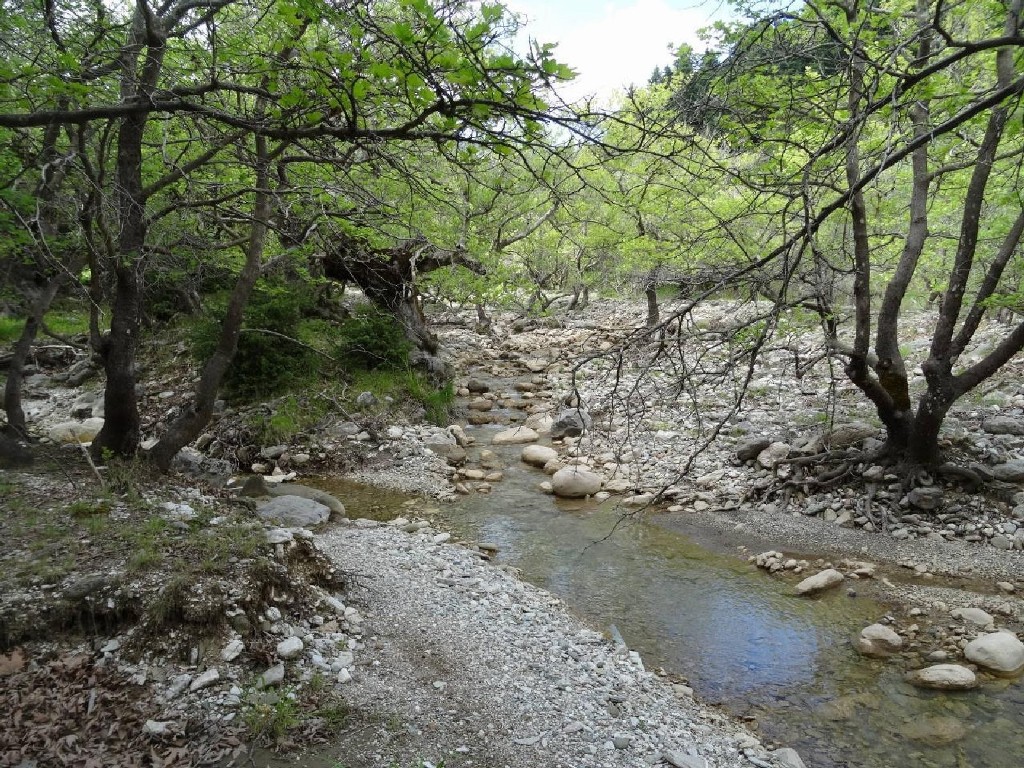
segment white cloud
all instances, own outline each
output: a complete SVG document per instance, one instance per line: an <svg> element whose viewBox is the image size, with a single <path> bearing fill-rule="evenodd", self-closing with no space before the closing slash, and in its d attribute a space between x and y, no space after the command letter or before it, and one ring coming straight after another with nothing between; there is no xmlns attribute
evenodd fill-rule
<svg viewBox="0 0 1024 768"><path fill-rule="evenodd" d="M579 72L576 80L564 90L567 97L574 98L595 94L604 99L632 84L644 84L655 67L669 65L673 59L668 45L690 44L699 50L703 47L697 34L699 29L709 25L716 11L722 12L719 3L700 3L693 0L615 0L603 3L570 1L557 2L537 0L510 0L509 7L525 14L529 21L526 33L542 42L558 42L557 58Z"/></svg>

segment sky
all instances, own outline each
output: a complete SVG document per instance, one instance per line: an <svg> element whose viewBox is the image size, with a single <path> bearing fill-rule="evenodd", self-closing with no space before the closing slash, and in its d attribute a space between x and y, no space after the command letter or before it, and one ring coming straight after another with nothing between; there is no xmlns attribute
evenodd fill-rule
<svg viewBox="0 0 1024 768"><path fill-rule="evenodd" d="M668 46L688 43L700 52L704 48L696 31L716 20L729 17L727 5L721 0L506 0L507 7L527 18L526 34L542 43L557 42L556 58L578 71L577 80L563 90L568 97L575 98L593 94L607 100L618 89L646 83L655 67L670 65L673 59Z"/></svg>

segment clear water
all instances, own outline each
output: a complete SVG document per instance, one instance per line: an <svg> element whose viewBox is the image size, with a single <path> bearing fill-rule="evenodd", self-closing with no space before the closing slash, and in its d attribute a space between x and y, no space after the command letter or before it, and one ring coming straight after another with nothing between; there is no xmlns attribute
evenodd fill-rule
<svg viewBox="0 0 1024 768"><path fill-rule="evenodd" d="M648 668L661 666L686 678L699 696L753 722L765 738L797 749L809 767L892 768L899 765L944 768L1016 768L1024 765L1024 684L995 682L965 694L922 691L903 682L900 660L868 660L853 651L850 640L861 628L886 614L885 607L863 597L849 597L842 588L815 599L794 597L791 583L772 578L741 560L704 549L688 538L650 521L623 519L612 503L558 501L535 490L544 475L518 461L518 449L504 449L505 477L492 494L470 496L444 511L452 528L466 539L497 544L498 560L522 569L524 578L552 592L601 629L615 624L630 647L640 651ZM961 727L964 737L943 743ZM479 441L486 445L487 430L478 430Z"/></svg>
<svg viewBox="0 0 1024 768"><path fill-rule="evenodd" d="M471 495L452 505L440 505L446 526L466 540L498 545L497 561L521 568L524 578L562 598L572 610L603 630L615 625L631 648L640 651L648 668L661 667L686 679L698 696L752 722L766 740L797 748L809 768L1018 768L1024 765L1024 682L993 681L970 693L944 693L919 690L905 683L900 660L868 660L852 651L851 637L887 613L885 607L863 597L849 597L842 588L813 599L794 597L790 582L772 578L739 559L706 549L675 531L645 520L623 519L613 503L557 500L536 490L544 475L518 461L519 448L497 449L503 460L505 477L489 495ZM317 483L342 498L351 516L384 519L416 512L403 504L408 497L335 480ZM489 445L488 429L472 430L481 446Z"/></svg>

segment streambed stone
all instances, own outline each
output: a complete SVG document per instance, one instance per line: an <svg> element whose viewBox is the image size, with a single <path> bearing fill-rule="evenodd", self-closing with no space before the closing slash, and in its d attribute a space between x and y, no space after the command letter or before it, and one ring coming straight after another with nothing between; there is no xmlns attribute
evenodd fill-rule
<svg viewBox="0 0 1024 768"><path fill-rule="evenodd" d="M803 580L796 586L795 590L798 595L809 595L829 589L838 585L843 582L844 578L843 574L834 569L826 569Z"/></svg>
<svg viewBox="0 0 1024 768"><path fill-rule="evenodd" d="M264 520L279 526L292 527L309 527L321 524L328 520L330 515L330 509L325 505L311 499L288 495L276 497L257 508L257 515Z"/></svg>
<svg viewBox="0 0 1024 768"><path fill-rule="evenodd" d="M549 447L534 444L525 446L521 455L521 460L529 465L542 468L550 461L554 461L558 459L558 452L554 449Z"/></svg>
<svg viewBox="0 0 1024 768"><path fill-rule="evenodd" d="M57 424L50 428L47 434L51 441L61 444L89 443L98 435L104 424L104 418L90 418L83 421L70 421Z"/></svg>
<svg viewBox="0 0 1024 768"><path fill-rule="evenodd" d="M1016 675L1024 670L1024 644L1012 633L1005 631L1000 631L979 636L970 642L964 649L965 658L988 670L1005 675Z"/></svg>
<svg viewBox="0 0 1024 768"><path fill-rule="evenodd" d="M927 717L911 721L900 728L900 733L907 739L928 744L932 746L941 746L953 743L965 737L967 733L967 729L963 722L955 718L946 716L939 716L935 717Z"/></svg>
<svg viewBox="0 0 1024 768"><path fill-rule="evenodd" d="M497 432L492 439L492 444L497 445L512 445L536 442L539 438L539 434L532 429L525 427L516 427Z"/></svg>
<svg viewBox="0 0 1024 768"><path fill-rule="evenodd" d="M602 481L601 477L590 471L577 466L570 466L558 470L551 478L552 491L558 496L568 498L579 498L595 494L601 489Z"/></svg>
<svg viewBox="0 0 1024 768"><path fill-rule="evenodd" d="M975 673L969 668L955 664L937 664L907 673L905 680L918 687L942 690L964 690L971 689L977 686L977 679Z"/></svg>
<svg viewBox="0 0 1024 768"><path fill-rule="evenodd" d="M860 633L855 643L856 650L865 656L876 657L887 657L902 650L903 640L895 631L885 625L876 623L864 628Z"/></svg>

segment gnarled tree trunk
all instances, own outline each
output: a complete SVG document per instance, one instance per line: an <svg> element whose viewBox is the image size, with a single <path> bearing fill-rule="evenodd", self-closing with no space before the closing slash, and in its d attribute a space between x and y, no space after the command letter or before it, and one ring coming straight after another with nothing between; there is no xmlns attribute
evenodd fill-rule
<svg viewBox="0 0 1024 768"><path fill-rule="evenodd" d="M354 282L375 305L394 316L401 324L409 341L415 346L410 356L410 364L425 370L437 384L449 378L449 371L440 357L440 344L428 327L422 311L419 292L416 285L416 276L450 265L460 265L482 274L482 266L458 253L443 252L422 241L413 241L383 250L371 250L355 240L349 239L340 242L327 252L324 262L324 275L332 279Z"/></svg>

